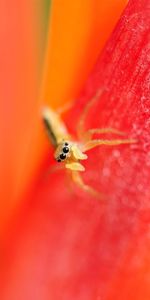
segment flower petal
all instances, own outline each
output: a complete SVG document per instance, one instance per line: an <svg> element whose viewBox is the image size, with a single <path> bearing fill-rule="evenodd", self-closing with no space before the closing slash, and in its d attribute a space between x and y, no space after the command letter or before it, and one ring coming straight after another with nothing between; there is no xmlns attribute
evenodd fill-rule
<svg viewBox="0 0 150 300"><path fill-rule="evenodd" d="M70 189L63 172L58 172L44 177L44 167L34 187L27 196L29 201L23 209L11 230L9 238L4 252L3 263L4 264L2 300L17 299L26 299L43 300L54 299L71 300L75 299L82 300L100 299L113 300L128 299L149 300L150 296L149 276L150 271L149 262L150 257L149 250L150 246L149 237L150 207L149 202L150 193L149 178L150 171L149 156L150 145L149 132L149 112L150 108L149 91L150 62L149 57L150 25L149 21L150 5L149 1L143 0L131 0L125 12L97 64L80 100L76 104L72 113L68 117L70 124L73 117L74 125L78 115L79 107L84 107L89 98L99 89L105 89L100 101L91 109L86 125L110 126L122 131L126 131L128 137L135 137L139 141L134 145L124 145L113 148L102 147L98 150L91 151L91 156L86 162L86 171L84 177L85 181L106 195L105 201L99 201L75 187Z"/></svg>

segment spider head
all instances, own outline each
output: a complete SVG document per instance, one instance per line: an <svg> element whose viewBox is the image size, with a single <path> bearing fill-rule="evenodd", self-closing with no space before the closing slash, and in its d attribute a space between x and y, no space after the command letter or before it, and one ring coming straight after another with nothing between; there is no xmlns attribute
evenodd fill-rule
<svg viewBox="0 0 150 300"><path fill-rule="evenodd" d="M57 162L63 162L67 160L69 158L70 158L71 155L70 150L71 150L71 146L69 142L64 141L58 145L55 152L55 155L54 155Z"/></svg>
<svg viewBox="0 0 150 300"><path fill-rule="evenodd" d="M66 165L78 162L81 160L87 159L87 155L82 152L78 144L73 142L63 141L57 146L57 147L54 155L57 162L65 162Z"/></svg>

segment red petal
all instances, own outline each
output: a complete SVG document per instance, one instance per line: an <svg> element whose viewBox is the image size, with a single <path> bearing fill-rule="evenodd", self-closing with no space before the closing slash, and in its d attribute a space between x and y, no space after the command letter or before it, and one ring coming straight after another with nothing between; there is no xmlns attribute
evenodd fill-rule
<svg viewBox="0 0 150 300"><path fill-rule="evenodd" d="M89 159L86 165L87 170L84 176L84 180L107 195L107 199L103 202L97 200L75 188L70 190L63 172L44 177L42 171L39 180L29 195L30 200L26 209L23 209L17 221L17 225L13 232L11 241L7 243L4 260L5 271L4 276L4 286L2 299L40 299L83 300L107 299L150 300L149 274L150 270L149 264L150 256L149 228L150 214L149 204L150 192L149 182L150 166L150 140L149 136L150 128L150 90L149 86L150 78L150 1L142 0L135 0L130 3L105 49L76 107L70 115L68 124L75 123L80 109L98 89L106 89L99 102L91 110L87 126L110 127L118 128L126 132L128 137L135 137L139 140L135 146L124 145L112 148L102 147L98 150L91 151ZM11 248L11 253L7 250Z"/></svg>

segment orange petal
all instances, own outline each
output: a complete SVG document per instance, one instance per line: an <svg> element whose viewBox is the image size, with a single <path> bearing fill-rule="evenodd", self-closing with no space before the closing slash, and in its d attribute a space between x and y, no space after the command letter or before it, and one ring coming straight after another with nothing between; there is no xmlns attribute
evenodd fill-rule
<svg viewBox="0 0 150 300"><path fill-rule="evenodd" d="M56 107L65 102L73 99L77 96L93 66L99 53L103 47L120 15L127 1L128 0L107 0L103 1L95 0L78 0L74 1L66 0L62 2L55 0L52 4L52 10L49 34L48 46L45 71L45 75L42 93L43 99L55 107Z"/></svg>

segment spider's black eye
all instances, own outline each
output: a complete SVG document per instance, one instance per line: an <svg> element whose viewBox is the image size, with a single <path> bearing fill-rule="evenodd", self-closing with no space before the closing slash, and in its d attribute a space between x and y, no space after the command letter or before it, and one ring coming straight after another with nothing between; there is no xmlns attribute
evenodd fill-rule
<svg viewBox="0 0 150 300"><path fill-rule="evenodd" d="M66 142L65 145L66 146L70 145Z"/></svg>
<svg viewBox="0 0 150 300"><path fill-rule="evenodd" d="M64 160L66 157L66 155L62 153L61 155L60 153L60 159Z"/></svg>
<svg viewBox="0 0 150 300"><path fill-rule="evenodd" d="M64 147L63 150L64 153L68 153L69 152L69 148L68 147Z"/></svg>
<svg viewBox="0 0 150 300"><path fill-rule="evenodd" d="M57 159L57 162L61 162L61 159Z"/></svg>

